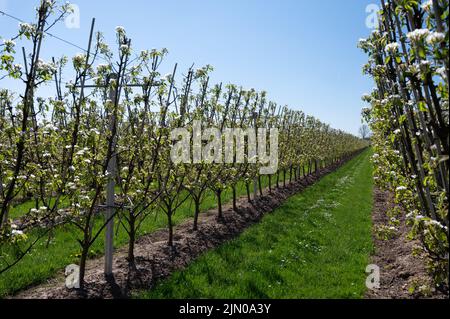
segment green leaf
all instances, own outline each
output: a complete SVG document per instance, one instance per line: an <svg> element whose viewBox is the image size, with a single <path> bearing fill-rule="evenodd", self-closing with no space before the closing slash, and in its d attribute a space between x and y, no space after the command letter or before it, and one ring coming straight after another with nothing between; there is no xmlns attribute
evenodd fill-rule
<svg viewBox="0 0 450 319"><path fill-rule="evenodd" d="M386 65L390 63L391 61L391 56L390 55L386 57L385 62Z"/></svg>
<svg viewBox="0 0 450 319"><path fill-rule="evenodd" d="M420 46L418 50L419 57L423 59L426 59L426 52L424 47L422 46Z"/></svg>
<svg viewBox="0 0 450 319"><path fill-rule="evenodd" d="M428 112L428 109L426 103L423 101L419 101L417 104L418 107L421 112Z"/></svg>

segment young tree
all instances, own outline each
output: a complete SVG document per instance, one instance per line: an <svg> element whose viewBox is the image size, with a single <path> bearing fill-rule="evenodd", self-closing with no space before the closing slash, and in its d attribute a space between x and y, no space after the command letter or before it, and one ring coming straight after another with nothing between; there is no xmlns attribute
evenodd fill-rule
<svg viewBox="0 0 450 319"><path fill-rule="evenodd" d="M362 139L368 139L370 135L370 129L367 124L364 124L360 126L359 130L359 134Z"/></svg>

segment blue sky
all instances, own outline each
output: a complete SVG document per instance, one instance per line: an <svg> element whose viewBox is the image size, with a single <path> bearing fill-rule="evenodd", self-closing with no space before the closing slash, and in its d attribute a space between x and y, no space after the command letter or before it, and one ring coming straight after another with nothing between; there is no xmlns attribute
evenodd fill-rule
<svg viewBox="0 0 450 319"><path fill-rule="evenodd" d="M376 0L324 0L318 1L292 0L131 0L126 1L100 0L73 0L80 10L80 28L69 29L62 23L51 32L86 48L91 17L96 17L96 30L104 32L108 43L114 43L114 30L117 25L124 26L136 50L167 47L169 55L162 67L162 74L169 73L176 61L182 71L194 64L199 67L209 63L215 67L212 77L213 82L233 83L248 88L267 91L270 99L282 105L286 104L295 109L299 109L318 118L334 127L356 134L361 123L360 111L363 105L360 96L371 89L373 85L370 79L362 74L361 68L368 58L356 47L359 38L366 36L372 31L366 27L366 6ZM33 18L33 9L37 4L38 0L0 0L0 9L28 21ZM44 49L44 56L47 60L52 56L73 55L81 51L50 38ZM18 23L0 15L0 36L7 38L13 36ZM7 87L12 83L2 80L0 86Z"/></svg>

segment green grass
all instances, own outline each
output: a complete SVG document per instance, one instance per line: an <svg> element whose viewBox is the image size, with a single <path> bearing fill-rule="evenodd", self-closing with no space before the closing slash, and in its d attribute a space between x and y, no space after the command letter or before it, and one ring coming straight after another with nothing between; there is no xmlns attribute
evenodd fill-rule
<svg viewBox="0 0 450 319"><path fill-rule="evenodd" d="M135 298L329 298L362 298L365 291L365 268L369 262L369 256L373 249L371 237L372 183L372 168L369 161L370 151L364 153L347 163L336 172L326 176L322 180L298 195L294 196L273 213L268 215L258 224L251 227L238 237L203 255L184 270L175 273L169 278L158 283L153 290L142 292L136 292Z"/></svg>
<svg viewBox="0 0 450 319"><path fill-rule="evenodd" d="M0 275L0 298L17 292L28 287L44 282L66 266L71 263L78 263L79 259L80 247L76 240L82 234L73 226L65 225L54 230L51 234L51 238L46 237L42 239L32 251L27 255L15 266L6 272ZM142 223L138 236L144 235L166 227L167 221L166 215L161 212L157 212L149 217ZM193 216L194 208L192 201L188 200L179 208L173 218L174 225L176 225ZM30 209L34 207L34 201L28 201L13 208L11 212L11 217L16 218L24 214ZM209 190L205 195L204 199L201 205L201 210L206 211L217 206L214 194ZM115 247L120 247L128 244L128 237L123 228L120 228L114 240ZM103 233L91 248L91 257L102 255L104 247ZM230 202L232 198L232 194L231 190L226 190L222 196L222 203ZM239 183L237 189L238 196L242 196L246 194L245 183ZM7 248L0 251L0 256L12 253ZM268 186L268 178L264 177L262 180L263 187ZM97 223L97 228L103 222L100 218ZM275 184L275 178L273 178L271 183ZM280 178L284 179L281 173ZM253 184L250 189L253 190Z"/></svg>

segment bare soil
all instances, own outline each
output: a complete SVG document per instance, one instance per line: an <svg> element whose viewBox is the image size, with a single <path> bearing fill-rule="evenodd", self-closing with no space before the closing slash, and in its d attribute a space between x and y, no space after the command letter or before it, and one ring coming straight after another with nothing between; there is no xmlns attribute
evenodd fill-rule
<svg viewBox="0 0 450 319"><path fill-rule="evenodd" d="M246 197L239 198L237 202L238 211L233 211L231 204L224 205L223 210L224 220L218 220L215 208L199 216L199 231L192 231L193 220L189 219L176 227L174 233L174 247L167 246L168 232L166 228L141 237L137 241L135 247L135 262L132 266L127 260L127 247L121 247L115 251L113 268L114 276L106 279L103 273L104 265L104 258L99 258L88 261L85 280L86 284L84 290L70 290L65 287L63 271L59 272L55 277L40 285L26 290L18 294L12 298L62 299L87 298L129 298L133 289L151 289L157 281L167 277L173 272L184 268L197 257L208 250L212 249L237 236L250 226L256 223L266 214L271 212L291 196L298 193L325 175L335 170L346 161L342 161L332 166L321 170L280 188L273 187L272 191L265 189L262 196L252 203L248 203Z"/></svg>
<svg viewBox="0 0 450 319"><path fill-rule="evenodd" d="M401 214L399 227L395 237L387 240L379 239L374 230L373 239L375 248L375 252L371 258L371 263L380 266L380 288L375 290L368 290L365 298L372 299L407 299L430 298L449 298L449 296L433 288L432 280L426 270L426 256L423 255L417 256L412 255L413 248L420 245L419 241L407 239L410 228L406 223L405 218L405 214ZM374 229L379 226L388 224L389 218L386 212L395 206L393 195L389 192L374 188L374 204L372 217Z"/></svg>

